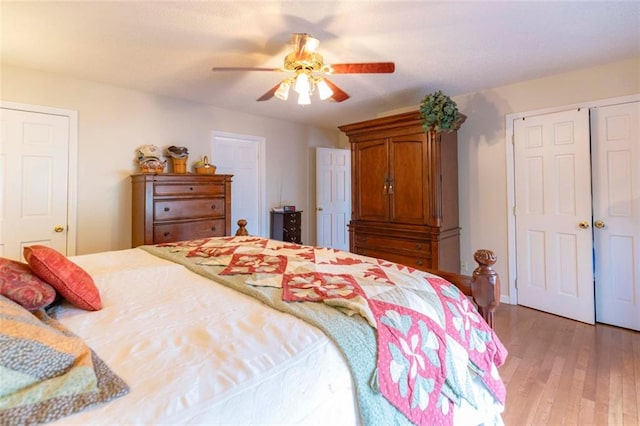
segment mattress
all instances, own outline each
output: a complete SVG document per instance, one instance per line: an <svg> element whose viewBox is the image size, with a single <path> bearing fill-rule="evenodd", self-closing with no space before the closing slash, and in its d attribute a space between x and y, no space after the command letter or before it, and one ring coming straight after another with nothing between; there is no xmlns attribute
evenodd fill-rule
<svg viewBox="0 0 640 426"><path fill-rule="evenodd" d="M339 351L323 333L295 317L278 312L248 297L214 283L174 263L160 259L139 249L133 249L70 258L92 275L101 293L103 310L88 313L65 303L55 316L69 329L80 336L131 388L130 394L114 401L63 419L58 424L164 424L187 423L229 424L317 424L354 425L358 418L349 371Z"/></svg>

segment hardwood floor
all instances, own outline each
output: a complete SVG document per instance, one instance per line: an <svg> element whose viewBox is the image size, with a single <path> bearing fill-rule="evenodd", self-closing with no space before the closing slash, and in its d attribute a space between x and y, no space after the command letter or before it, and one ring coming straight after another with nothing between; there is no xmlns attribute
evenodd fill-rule
<svg viewBox="0 0 640 426"><path fill-rule="evenodd" d="M640 425L640 332L599 324L593 326L519 306L501 304L496 315L496 332L510 352L507 361L499 370L507 386L507 402L503 418L506 425Z"/></svg>

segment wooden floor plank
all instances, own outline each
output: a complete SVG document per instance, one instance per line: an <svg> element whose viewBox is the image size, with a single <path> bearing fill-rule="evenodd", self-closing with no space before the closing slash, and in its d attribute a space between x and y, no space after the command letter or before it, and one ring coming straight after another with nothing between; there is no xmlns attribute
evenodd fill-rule
<svg viewBox="0 0 640 426"><path fill-rule="evenodd" d="M499 370L507 387L507 402L503 418L506 425L640 425L640 332L599 324L592 326L520 306L501 305L496 315L496 332L509 351L508 362Z"/></svg>

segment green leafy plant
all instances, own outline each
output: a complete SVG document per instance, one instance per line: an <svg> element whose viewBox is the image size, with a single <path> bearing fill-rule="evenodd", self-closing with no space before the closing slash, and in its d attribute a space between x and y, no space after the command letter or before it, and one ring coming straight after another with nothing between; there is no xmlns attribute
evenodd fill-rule
<svg viewBox="0 0 640 426"><path fill-rule="evenodd" d="M448 96L443 94L439 89L438 91L426 95L421 102L419 110L423 128L427 131L443 132L441 131L451 132L457 130L460 124L461 117L456 103Z"/></svg>

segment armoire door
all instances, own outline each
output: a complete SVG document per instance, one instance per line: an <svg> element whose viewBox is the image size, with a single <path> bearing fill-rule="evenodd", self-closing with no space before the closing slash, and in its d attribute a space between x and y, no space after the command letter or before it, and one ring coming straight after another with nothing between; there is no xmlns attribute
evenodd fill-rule
<svg viewBox="0 0 640 426"><path fill-rule="evenodd" d="M396 136L390 139L389 148L389 177L388 190L390 206L390 214L389 221L393 223L412 224L422 225L426 223L427 195L424 188L428 181L428 175L425 138L425 132L413 134Z"/></svg>
<svg viewBox="0 0 640 426"><path fill-rule="evenodd" d="M592 110L591 122L592 140L592 168L594 203L593 207L595 268L596 318L599 322L640 330L640 102L623 104L596 108Z"/></svg>
<svg viewBox="0 0 640 426"><path fill-rule="evenodd" d="M354 187L352 191L353 219L366 221L387 222L389 218L388 183L388 147L387 138L380 138L352 144L353 165L352 170Z"/></svg>
<svg viewBox="0 0 640 426"><path fill-rule="evenodd" d="M514 136L515 200L517 267L517 291L519 304L592 324L595 320L593 278L591 216L591 187L589 142L589 113L587 109L580 109L524 118L514 121Z"/></svg>

